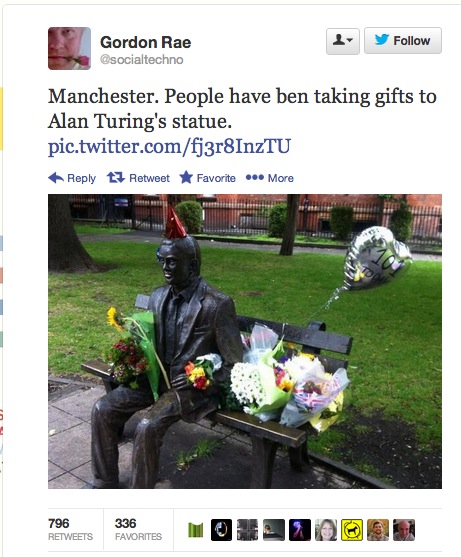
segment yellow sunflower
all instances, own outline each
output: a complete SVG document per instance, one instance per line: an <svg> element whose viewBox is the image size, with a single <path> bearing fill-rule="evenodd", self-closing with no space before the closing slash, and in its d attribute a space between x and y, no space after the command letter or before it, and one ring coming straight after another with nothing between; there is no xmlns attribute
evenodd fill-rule
<svg viewBox="0 0 461 557"><path fill-rule="evenodd" d="M116 308L114 307L110 307L107 313L107 316L108 324L112 326L115 326L120 333L123 329L119 322Z"/></svg>

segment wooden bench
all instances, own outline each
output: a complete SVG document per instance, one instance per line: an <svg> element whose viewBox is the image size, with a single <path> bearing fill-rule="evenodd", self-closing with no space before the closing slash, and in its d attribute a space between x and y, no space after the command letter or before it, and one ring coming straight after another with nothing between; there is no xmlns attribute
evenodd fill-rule
<svg viewBox="0 0 461 557"><path fill-rule="evenodd" d="M219 410L207 416L212 422L225 425L246 433L250 436L252 447L252 469L251 488L271 488L273 468L277 449L280 445L287 447L291 466L294 470L301 471L304 463L308 462L307 444L308 426L293 428L281 425L273 421L262 422L257 417L237 411ZM250 334L256 323L268 326L287 342L291 342L302 346L302 351L317 355L327 372L333 373L340 367L347 368L348 362L341 356L349 354L352 346L352 337L327 332L325 322L310 322L306 328L247 316L238 315L239 329ZM101 378L108 393L118 386L111 375L110 365L97 359L85 362L80 366L83 370ZM137 295L135 306L140 309L147 309L149 296ZM333 355L325 355L321 351L327 351Z"/></svg>

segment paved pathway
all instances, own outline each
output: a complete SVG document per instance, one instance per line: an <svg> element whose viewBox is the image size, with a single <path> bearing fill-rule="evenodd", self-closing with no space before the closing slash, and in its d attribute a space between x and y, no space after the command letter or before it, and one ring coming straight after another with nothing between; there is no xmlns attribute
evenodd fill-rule
<svg viewBox="0 0 461 557"><path fill-rule="evenodd" d="M213 427L206 419L194 424L179 421L169 429L163 443L161 459L159 488L167 489L180 488L220 488L245 489L249 487L251 459L251 446L248 437L221 425ZM90 383L86 384L74 382L49 394L49 488L79 489L92 480L90 457L90 439L91 409L95 401L104 394L104 387ZM286 453L280 448L274 469L273 489L341 488L348 489L361 489L373 487L384 487L378 483L374 486L365 483L366 477L357 472L356 478L318 463L311 463L302 473L291 471ZM119 448L121 481L127 482L131 468L132 436L136 422L143 416L141 412L128 422ZM178 467L182 453L186 454L192 451L199 441L217 445L210 458L202 457L191 463L188 469Z"/></svg>

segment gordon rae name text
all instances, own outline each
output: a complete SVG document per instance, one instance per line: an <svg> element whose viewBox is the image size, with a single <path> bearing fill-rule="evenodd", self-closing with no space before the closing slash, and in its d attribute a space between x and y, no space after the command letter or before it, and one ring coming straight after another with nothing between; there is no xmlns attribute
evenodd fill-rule
<svg viewBox="0 0 461 557"><path fill-rule="evenodd" d="M137 36L130 38L113 38L110 36L103 36L100 40L101 47L107 49L118 49L122 48L137 49L155 49L159 48L166 49L190 48L192 44L191 39L174 38L170 36L162 36L161 39L153 38L141 38Z"/></svg>

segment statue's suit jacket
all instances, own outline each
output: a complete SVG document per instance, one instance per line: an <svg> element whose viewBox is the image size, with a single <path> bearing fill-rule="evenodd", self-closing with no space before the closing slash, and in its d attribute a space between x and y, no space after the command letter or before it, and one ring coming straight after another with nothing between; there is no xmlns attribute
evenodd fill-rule
<svg viewBox="0 0 461 557"><path fill-rule="evenodd" d="M217 408L217 394L220 384L229 379L231 369L236 362L241 362L243 357L242 344L234 303L232 299L220 291L210 286L201 276L195 291L190 300L182 327L178 334L177 350L173 357L169 372L170 380L185 373L184 367L191 361L210 353L216 353L221 355L223 362L222 368L213 375L213 385L204 391L192 387L176 391L181 407L181 417L187 421L196 421ZM159 357L163 361L165 349L165 330L163 323L166 313L166 308L171 286L164 286L154 290L150 296L148 309L155 313L157 350Z"/></svg>

